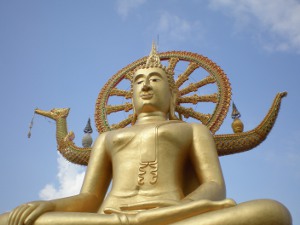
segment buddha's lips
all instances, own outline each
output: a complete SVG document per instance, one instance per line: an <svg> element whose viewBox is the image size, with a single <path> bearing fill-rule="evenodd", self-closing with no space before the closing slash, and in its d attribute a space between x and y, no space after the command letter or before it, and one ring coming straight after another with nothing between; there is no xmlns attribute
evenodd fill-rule
<svg viewBox="0 0 300 225"><path fill-rule="evenodd" d="M141 93L140 96L142 99L151 99L153 97L153 93Z"/></svg>

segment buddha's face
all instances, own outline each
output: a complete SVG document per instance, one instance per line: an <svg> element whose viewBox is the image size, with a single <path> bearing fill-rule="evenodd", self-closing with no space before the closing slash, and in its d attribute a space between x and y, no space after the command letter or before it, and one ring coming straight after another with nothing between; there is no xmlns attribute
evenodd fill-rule
<svg viewBox="0 0 300 225"><path fill-rule="evenodd" d="M133 77L133 103L137 116L141 113L147 113L159 111L166 114L169 112L172 95L170 89L166 73L160 68L149 68L147 69L141 69L137 70Z"/></svg>

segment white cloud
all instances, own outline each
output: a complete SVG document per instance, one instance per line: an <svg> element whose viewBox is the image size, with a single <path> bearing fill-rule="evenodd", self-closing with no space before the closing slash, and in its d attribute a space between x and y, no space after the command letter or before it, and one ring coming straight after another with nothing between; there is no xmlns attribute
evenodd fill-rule
<svg viewBox="0 0 300 225"><path fill-rule="evenodd" d="M210 0L210 6L216 10L222 10L227 15L233 16L235 19L237 24L245 29L250 25L255 27L256 35L259 35L262 43L267 50L290 51L295 51L300 53L300 2L296 0Z"/></svg>
<svg viewBox="0 0 300 225"><path fill-rule="evenodd" d="M58 182L58 187L56 187L52 184L48 184L40 191L39 196L42 200L48 200L65 197L78 194L80 190L83 180L85 174L84 167L79 166L71 163L67 161L60 155L59 155L57 160L58 162L58 172L57 176Z"/></svg>
<svg viewBox="0 0 300 225"><path fill-rule="evenodd" d="M178 16L165 11L160 15L157 27L157 31L160 36L162 36L164 40L169 41L185 41L190 39L191 38L200 38L202 35L202 31L200 31L201 25L198 21L189 21Z"/></svg>
<svg viewBox="0 0 300 225"><path fill-rule="evenodd" d="M126 18L131 10L133 10L137 8L146 2L146 0L118 0L117 3L117 10L118 14L122 16L124 18Z"/></svg>

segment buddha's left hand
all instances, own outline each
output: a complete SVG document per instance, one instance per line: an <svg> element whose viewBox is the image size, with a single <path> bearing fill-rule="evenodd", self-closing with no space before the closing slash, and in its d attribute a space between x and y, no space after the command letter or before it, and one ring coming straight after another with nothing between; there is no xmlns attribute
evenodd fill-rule
<svg viewBox="0 0 300 225"><path fill-rule="evenodd" d="M16 208L10 213L9 218L8 225L13 225L20 224L29 225L33 224L36 219L41 215L46 212L48 212L54 210L54 204L50 202L44 201L34 201L36 202L32 202L25 204L21 205Z"/></svg>

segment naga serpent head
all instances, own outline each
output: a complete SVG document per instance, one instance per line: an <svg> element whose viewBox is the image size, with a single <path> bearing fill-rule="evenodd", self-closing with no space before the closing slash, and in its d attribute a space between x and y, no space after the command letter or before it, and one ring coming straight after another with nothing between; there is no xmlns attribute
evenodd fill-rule
<svg viewBox="0 0 300 225"><path fill-rule="evenodd" d="M70 109L71 108L54 108L49 111L39 110L41 109L35 109L35 113L52 119L55 120L59 119L60 118L66 118L68 116Z"/></svg>

